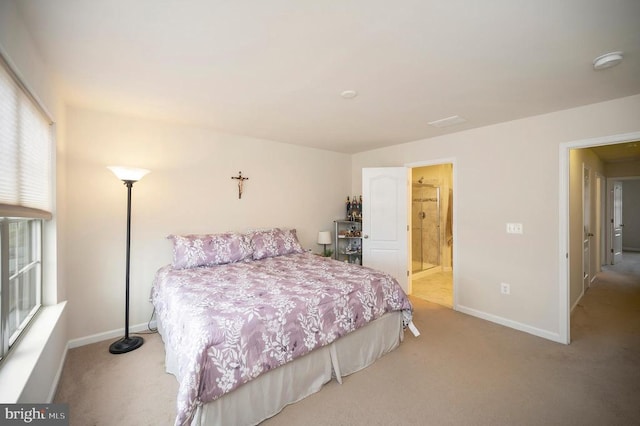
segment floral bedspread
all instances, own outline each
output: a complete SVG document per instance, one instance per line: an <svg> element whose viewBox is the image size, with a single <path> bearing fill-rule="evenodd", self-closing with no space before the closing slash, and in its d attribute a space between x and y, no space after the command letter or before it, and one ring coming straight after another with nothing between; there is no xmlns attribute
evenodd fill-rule
<svg viewBox="0 0 640 426"><path fill-rule="evenodd" d="M176 425L190 424L198 404L214 400L263 373L282 365L319 347L326 345L390 311L402 310L405 328L411 320L412 307L404 291L390 275L365 267L336 261L307 253L298 253L252 261L186 269L161 268L156 275L152 296L157 315L163 326L163 339L168 351L174 351L178 362L177 378L179 382Z"/></svg>

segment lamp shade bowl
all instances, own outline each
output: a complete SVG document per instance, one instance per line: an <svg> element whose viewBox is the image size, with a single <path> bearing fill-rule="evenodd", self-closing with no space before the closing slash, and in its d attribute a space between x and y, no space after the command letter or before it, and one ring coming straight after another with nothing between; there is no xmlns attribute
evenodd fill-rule
<svg viewBox="0 0 640 426"><path fill-rule="evenodd" d="M146 169L129 167L119 166L110 166L106 167L113 172L120 180L124 181L128 181L137 182L150 172L150 171Z"/></svg>

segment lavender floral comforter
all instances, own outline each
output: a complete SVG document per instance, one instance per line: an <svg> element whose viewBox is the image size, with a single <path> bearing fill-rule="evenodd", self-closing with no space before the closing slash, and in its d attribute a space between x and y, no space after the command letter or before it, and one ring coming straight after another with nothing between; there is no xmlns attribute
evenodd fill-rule
<svg viewBox="0 0 640 426"><path fill-rule="evenodd" d="M282 365L319 347L326 345L390 311L403 310L404 327L411 321L412 308L407 297L397 282L390 275L368 268L344 263L306 253L297 253L259 260L188 269L174 269L170 266L162 267L157 274L151 294L158 318L163 326L163 339L168 350L174 351L178 360L177 378L179 382L176 425L190 424L198 404L214 400L263 373Z"/></svg>

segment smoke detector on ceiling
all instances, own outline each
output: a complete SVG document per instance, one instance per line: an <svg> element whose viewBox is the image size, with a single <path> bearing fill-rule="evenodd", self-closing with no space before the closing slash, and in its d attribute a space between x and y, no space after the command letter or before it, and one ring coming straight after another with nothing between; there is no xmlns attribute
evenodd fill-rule
<svg viewBox="0 0 640 426"><path fill-rule="evenodd" d="M353 90L344 90L340 95L342 98L347 99L351 99L355 98L358 94L357 91Z"/></svg>
<svg viewBox="0 0 640 426"><path fill-rule="evenodd" d="M593 62L593 66L594 70L600 70L613 67L619 64L623 59L623 52L619 51L614 52L610 52L595 58Z"/></svg>

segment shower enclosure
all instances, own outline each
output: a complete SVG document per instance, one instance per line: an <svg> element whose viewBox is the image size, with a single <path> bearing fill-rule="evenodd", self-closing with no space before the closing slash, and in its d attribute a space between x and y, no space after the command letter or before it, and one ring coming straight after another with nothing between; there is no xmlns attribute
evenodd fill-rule
<svg viewBox="0 0 640 426"><path fill-rule="evenodd" d="M441 238L440 187L430 184L422 183L421 180L412 184L412 274L422 272L441 265Z"/></svg>

